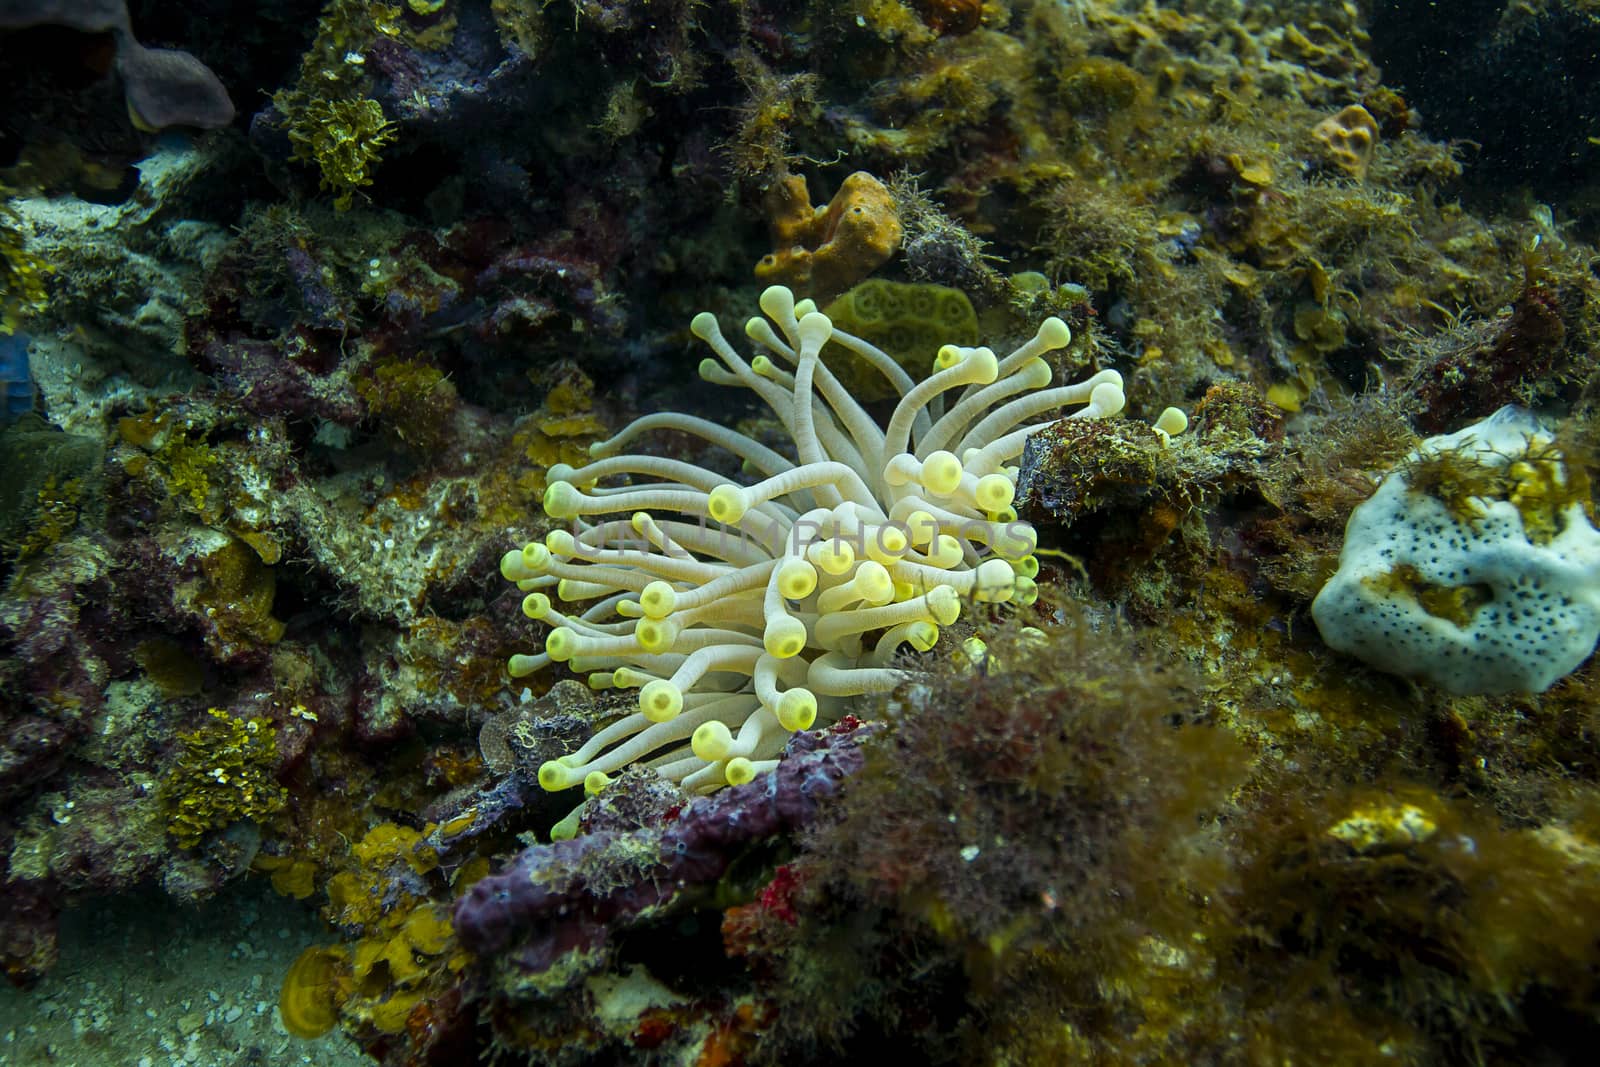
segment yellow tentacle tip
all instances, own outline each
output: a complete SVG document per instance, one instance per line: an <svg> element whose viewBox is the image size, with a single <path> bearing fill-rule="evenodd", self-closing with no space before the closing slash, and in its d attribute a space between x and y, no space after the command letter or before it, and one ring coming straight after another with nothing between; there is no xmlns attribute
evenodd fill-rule
<svg viewBox="0 0 1600 1067"><path fill-rule="evenodd" d="M683 696L678 687L668 680L655 678L640 689L639 705L642 713L650 722L661 723L670 721L681 712L683 705Z"/></svg>
<svg viewBox="0 0 1600 1067"><path fill-rule="evenodd" d="M768 620L763 632L763 644L766 651L777 659L788 659L799 655L806 646L808 635L805 625L791 616L779 615Z"/></svg>
<svg viewBox="0 0 1600 1067"><path fill-rule="evenodd" d="M787 286L773 285L763 291L758 300L758 305L764 313L775 320L781 321L794 315L796 308L794 294Z"/></svg>
<svg viewBox="0 0 1600 1067"><path fill-rule="evenodd" d="M1158 417L1152 425L1156 433L1161 436L1164 442L1184 432L1188 425L1188 417L1181 409L1174 407L1167 407Z"/></svg>
<svg viewBox="0 0 1600 1067"><path fill-rule="evenodd" d="M780 698L775 713L780 725L786 730L793 732L809 729L815 723L818 707L816 698L808 689L797 687L785 691Z"/></svg>
<svg viewBox="0 0 1600 1067"><path fill-rule="evenodd" d="M1038 533L1030 524L1014 521L1009 521L1003 525L1000 535L995 538L991 546L998 556L1014 563L1034 554L1038 544Z"/></svg>
<svg viewBox="0 0 1600 1067"><path fill-rule="evenodd" d="M910 540L905 529L892 524L886 524L875 529L868 540L867 547L880 563L891 562L903 556L910 546Z"/></svg>
<svg viewBox="0 0 1600 1067"><path fill-rule="evenodd" d="M959 617L961 606L960 597L955 588L949 585L940 585L929 591L926 597L927 606L934 622L943 627L951 626Z"/></svg>
<svg viewBox="0 0 1600 1067"><path fill-rule="evenodd" d="M939 628L934 624L926 620L917 620L907 630L907 640L917 652L928 652L936 646L939 638Z"/></svg>
<svg viewBox="0 0 1600 1067"><path fill-rule="evenodd" d="M992 350L985 346L972 350L966 361L967 376L977 384L990 384L997 379L999 370L997 358Z"/></svg>
<svg viewBox="0 0 1600 1067"><path fill-rule="evenodd" d="M743 757L736 757L728 761L724 769L724 776L729 786L736 786L746 784L755 778L757 771L752 761Z"/></svg>
<svg viewBox="0 0 1600 1067"><path fill-rule="evenodd" d="M557 528L548 532L545 539L545 545L550 554L558 558L570 558L578 554L579 549L577 540L570 531Z"/></svg>
<svg viewBox="0 0 1600 1067"><path fill-rule="evenodd" d="M585 806L581 804L551 828L550 835L552 842L574 839L577 835L580 825L580 820Z"/></svg>
<svg viewBox="0 0 1600 1067"><path fill-rule="evenodd" d="M691 321L690 330L697 338L707 341L720 336L720 329L715 315L710 312L699 312Z"/></svg>
<svg viewBox="0 0 1600 1067"><path fill-rule="evenodd" d="M635 626L635 635L644 651L649 654L668 654L671 650L681 632L681 627L670 619L643 619Z"/></svg>
<svg viewBox="0 0 1600 1067"><path fill-rule="evenodd" d="M556 792L564 790L578 783L581 779L568 767L557 760L550 760L541 765L538 772L538 782L543 789L549 792Z"/></svg>
<svg viewBox="0 0 1600 1067"><path fill-rule="evenodd" d="M513 549L502 555L500 563L500 573L505 580L516 583L538 575L524 566L522 549Z"/></svg>
<svg viewBox="0 0 1600 1067"><path fill-rule="evenodd" d="M974 493L974 501L980 509L990 513L1000 512L1010 508L1015 496L1015 487L1010 479L1001 474L990 474L978 479Z"/></svg>
<svg viewBox="0 0 1600 1067"><path fill-rule="evenodd" d="M931 453L922 463L921 482L930 493L941 496L946 496L954 492L960 484L964 471L960 460L951 452L940 450Z"/></svg>
<svg viewBox="0 0 1600 1067"><path fill-rule="evenodd" d="M818 580L817 569L806 560L792 558L784 561L776 571L776 581L779 594L788 600L799 600L808 596L815 590Z"/></svg>
<svg viewBox="0 0 1600 1067"><path fill-rule="evenodd" d="M1052 350L1064 348L1071 342L1072 335L1070 329L1064 321L1058 317L1052 316L1044 320L1040 325L1036 333L1036 337L1046 350Z"/></svg>
<svg viewBox="0 0 1600 1067"><path fill-rule="evenodd" d="M691 748L695 756L710 763L726 758L733 744L733 737L726 724L714 720L701 724L694 732L691 739Z"/></svg>
<svg viewBox="0 0 1600 1067"><path fill-rule="evenodd" d="M640 607L647 618L662 619L669 615L674 609L677 599L676 591L666 581L656 580L647 584L641 592L639 601Z"/></svg>
<svg viewBox="0 0 1600 1067"><path fill-rule="evenodd" d="M570 519L579 515L582 505L582 495L570 483L557 481L549 484L543 498L544 510L549 517L557 519Z"/></svg>
<svg viewBox="0 0 1600 1067"><path fill-rule="evenodd" d="M1126 402L1122 386L1120 384L1107 381L1096 385L1092 391L1089 408L1094 417L1108 418L1121 412Z"/></svg>
<svg viewBox="0 0 1600 1067"><path fill-rule="evenodd" d="M815 351L828 341L832 334L832 322L827 316L819 312L812 311L799 320L799 339L802 347Z"/></svg>
<svg viewBox="0 0 1600 1067"><path fill-rule="evenodd" d="M750 506L746 492L743 488L732 484L724 484L713 489L707 499L707 511L712 519L727 526L738 523L748 511Z"/></svg>
<svg viewBox="0 0 1600 1067"><path fill-rule="evenodd" d="M981 562L976 570L973 591L974 599L980 602L1001 603L1011 599L1015 590L1016 574L1011 564L1002 559L992 558Z"/></svg>
<svg viewBox="0 0 1600 1067"><path fill-rule="evenodd" d="M618 667L612 673L614 685L618 688L641 688L652 680L652 676L628 667Z"/></svg>
<svg viewBox="0 0 1600 1067"><path fill-rule="evenodd" d="M549 550L545 545L538 542L530 542L521 549L522 567L533 576L543 575L548 569L551 558Z"/></svg>
<svg viewBox="0 0 1600 1067"><path fill-rule="evenodd" d="M565 662L573 657L577 652L579 644L579 638L575 631L567 627L556 627L546 639L545 651L553 661L560 662Z"/></svg>
<svg viewBox="0 0 1600 1067"><path fill-rule="evenodd" d="M853 583L861 598L869 604L876 606L886 605L894 599L894 581L887 569L876 561L866 560L857 567Z"/></svg>

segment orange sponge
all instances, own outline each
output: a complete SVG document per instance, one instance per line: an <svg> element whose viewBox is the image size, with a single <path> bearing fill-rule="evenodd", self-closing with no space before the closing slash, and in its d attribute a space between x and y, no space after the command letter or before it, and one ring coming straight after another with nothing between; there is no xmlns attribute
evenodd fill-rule
<svg viewBox="0 0 1600 1067"><path fill-rule="evenodd" d="M876 178L861 170L848 176L825 208L812 208L805 178L791 174L778 179L767 191L765 199L775 250L761 259L755 269L757 278L782 284L822 302L844 292L887 261L899 247L904 232L889 190Z"/></svg>

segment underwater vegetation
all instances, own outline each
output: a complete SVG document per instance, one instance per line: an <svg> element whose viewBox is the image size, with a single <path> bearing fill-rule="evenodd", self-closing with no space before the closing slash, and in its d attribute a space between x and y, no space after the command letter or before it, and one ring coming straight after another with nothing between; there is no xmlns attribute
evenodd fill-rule
<svg viewBox="0 0 1600 1067"><path fill-rule="evenodd" d="M376 100L314 101L307 104L287 130L297 161L315 164L320 170L322 187L336 193L334 204L338 210L349 210L357 190L373 183L370 171L379 161L380 149L394 139L393 125L385 119L381 106Z"/></svg>
<svg viewBox="0 0 1600 1067"><path fill-rule="evenodd" d="M1600 434L1591 3L1375 2L773 0L294 0L244 16L206 5L0 4L0 269L0 966L22 987L55 969L61 916L139 889L225 908L259 882L323 925L275 986L281 1042L343 1033L388 1067L474 1062L812 1065L892 1057L921 1063L1578 1063L1600 1037L1600 688L1595 669L1595 476Z"/></svg>
<svg viewBox="0 0 1600 1067"><path fill-rule="evenodd" d="M25 315L42 309L46 301L45 277L50 269L45 262L27 249L25 236L19 226L19 216L7 200L8 190L0 183L0 335L7 337L6 364L6 379L8 383L21 380L16 375L26 373L26 339L15 340L15 331ZM8 384L8 410L11 406L12 390Z"/></svg>

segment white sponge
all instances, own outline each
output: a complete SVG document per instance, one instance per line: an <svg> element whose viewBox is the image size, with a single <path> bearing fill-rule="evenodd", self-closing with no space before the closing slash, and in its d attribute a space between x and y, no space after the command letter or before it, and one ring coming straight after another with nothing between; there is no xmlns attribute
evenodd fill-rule
<svg viewBox="0 0 1600 1067"><path fill-rule="evenodd" d="M1600 634L1600 541L1549 433L1529 413L1508 405L1486 420L1455 433L1428 439L1350 516L1338 571L1316 597L1312 613L1326 643L1383 671L1423 679L1457 695L1542 691L1578 667L1591 653Z"/></svg>

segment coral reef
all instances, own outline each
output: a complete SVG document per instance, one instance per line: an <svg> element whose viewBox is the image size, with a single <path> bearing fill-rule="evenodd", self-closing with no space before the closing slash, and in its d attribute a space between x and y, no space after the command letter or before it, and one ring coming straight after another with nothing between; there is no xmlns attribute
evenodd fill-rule
<svg viewBox="0 0 1600 1067"><path fill-rule="evenodd" d="M323 928L286 974L260 974L284 1030L262 1061L322 1052L289 1044L338 1033L388 1067L478 1062L813 1065L895 1057L925 1063L1561 1063L1589 1057L1596 1029L1600 684L1588 632L1568 631L1559 670L1481 684L1467 673L1340 653L1318 598L1375 512L1393 519L1378 550L1424 555L1363 592L1415 602L1428 626L1490 620L1494 573L1424 573L1441 552L1408 525L1426 493L1440 534L1522 561L1592 526L1600 424L1600 283L1595 279L1593 3L1047 0L696 3L692 0L292 0L273 6L0 2L0 388L0 967L24 987L56 966L57 928L118 898L227 913L259 887ZM715 546L725 522L789 531L814 510L836 535L929 514L939 535L887 547ZM1510 404L1534 412L1486 455L1432 451ZM1062 381L1099 416L1059 419ZM61 1062L105 1055L92 1031Z"/></svg>
<svg viewBox="0 0 1600 1067"><path fill-rule="evenodd" d="M869 280L853 287L822 309L837 328L887 353L908 375L919 376L943 345L972 346L978 343L978 320L969 298L962 290L935 285ZM864 403L894 398L893 386L859 356L836 347L822 359L851 395Z"/></svg>
<svg viewBox="0 0 1600 1067"><path fill-rule="evenodd" d="M595 952L603 946L608 926L625 927L624 919L658 909L678 893L719 879L740 847L803 828L816 818L819 807L860 764L858 726L851 720L828 731L796 734L777 770L761 781L688 803L662 826L630 833L594 829L574 839L526 850L504 872L478 880L457 906L455 924L466 946L481 955L498 954L515 942L527 942L509 963L528 977L551 968L569 951Z"/></svg>
<svg viewBox="0 0 1600 1067"><path fill-rule="evenodd" d="M512 657L508 673L519 679L558 662L586 672L595 689L639 689L638 710L539 770L539 783L554 792L582 784L590 795L604 790L613 773L640 759L693 793L744 783L775 766L787 732L806 729L846 698L895 689L905 678L889 665L906 643L925 653L960 616L963 599L989 605L1033 599L1037 534L1015 516L1013 460L1043 425L1019 425L1038 414L1081 403L1066 420L1106 420L1124 407L1120 375L1110 370L1053 390L1044 356L1069 344L1071 333L1059 318L1046 319L1031 338L1001 360L989 349L943 345L920 383L884 353L842 330L783 286L772 286L760 296L764 318L750 318L744 332L768 351L748 362L730 347L711 312L697 315L691 329L718 357L701 364L702 379L756 391L792 438L793 459L706 420L671 412L647 416L592 449L594 463L551 470L543 504L550 519L574 524L504 556L501 573L525 592L524 614L553 625L542 655ZM652 429L701 437L767 476L751 486L723 480L705 467L619 450ZM884 377L900 398L885 428L880 429L821 360L828 344L855 354ZM627 473L657 479L644 489L598 486L599 481ZM578 615L555 610L546 588L565 601L598 601ZM772 355L795 367L777 370ZM734 675L731 687L711 679Z"/></svg>

